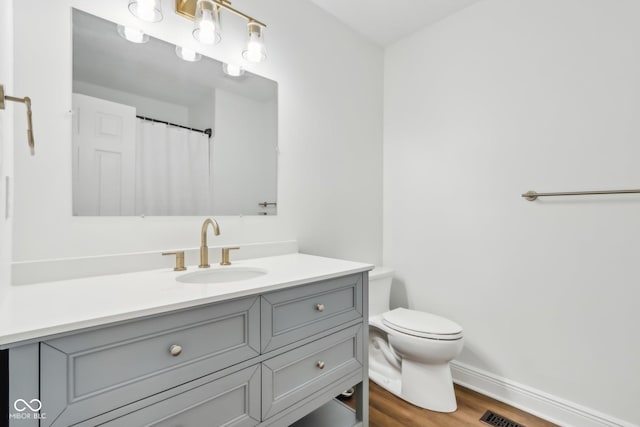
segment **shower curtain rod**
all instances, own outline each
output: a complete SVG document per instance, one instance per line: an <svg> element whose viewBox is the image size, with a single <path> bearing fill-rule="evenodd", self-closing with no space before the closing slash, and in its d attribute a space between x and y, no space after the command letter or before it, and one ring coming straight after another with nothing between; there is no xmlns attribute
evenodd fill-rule
<svg viewBox="0 0 640 427"><path fill-rule="evenodd" d="M162 123L167 125L185 129L205 134L210 138L212 137L212 129L208 128L204 130L197 129L181 125L165 121L155 119L146 117L144 116L136 115L137 118L157 123Z"/></svg>

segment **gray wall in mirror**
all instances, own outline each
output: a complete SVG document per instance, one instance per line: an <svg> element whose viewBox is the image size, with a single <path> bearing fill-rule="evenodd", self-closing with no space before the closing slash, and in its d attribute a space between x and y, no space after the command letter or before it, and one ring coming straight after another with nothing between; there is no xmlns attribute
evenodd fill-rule
<svg viewBox="0 0 640 427"><path fill-rule="evenodd" d="M249 72L239 77L227 76L222 69L222 63L204 56L198 62L187 62L175 55L176 46L151 37L147 43L132 43L119 36L116 24L73 9L73 215L87 216L142 215L271 215L276 213L277 177L277 83ZM211 137L201 131L211 128Z"/></svg>

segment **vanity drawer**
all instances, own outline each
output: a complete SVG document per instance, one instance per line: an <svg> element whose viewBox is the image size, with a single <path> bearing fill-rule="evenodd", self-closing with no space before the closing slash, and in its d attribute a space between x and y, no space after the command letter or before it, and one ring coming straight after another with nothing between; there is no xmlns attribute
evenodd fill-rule
<svg viewBox="0 0 640 427"><path fill-rule="evenodd" d="M263 362L262 367L262 414L263 420L274 415L309 396L352 374L361 373L363 364L362 325L356 325L333 334Z"/></svg>
<svg viewBox="0 0 640 427"><path fill-rule="evenodd" d="M40 348L41 380L41 399L47 418L41 422L41 426L67 426L194 379L259 355L259 297L251 297L130 322L42 342Z"/></svg>
<svg viewBox="0 0 640 427"><path fill-rule="evenodd" d="M362 295L363 289L362 274L356 274L271 293L262 296L261 305L262 330L261 345L263 352L269 351L362 317Z"/></svg>
<svg viewBox="0 0 640 427"><path fill-rule="evenodd" d="M247 368L235 373L195 388L173 397L166 399L117 419L98 425L108 427L123 427L146 426L163 427L186 426L201 426L250 427L260 424L260 365Z"/></svg>

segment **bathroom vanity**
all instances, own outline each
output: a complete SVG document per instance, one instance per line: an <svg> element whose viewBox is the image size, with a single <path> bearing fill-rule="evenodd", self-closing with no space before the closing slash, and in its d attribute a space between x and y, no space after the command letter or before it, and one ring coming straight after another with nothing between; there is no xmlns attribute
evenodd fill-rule
<svg viewBox="0 0 640 427"><path fill-rule="evenodd" d="M181 274L163 270L73 280L14 287L0 314L0 347L9 353L10 426L216 426L368 426L367 359L367 309L368 265L299 254L292 254L237 262L235 268L244 264L267 272L262 276L244 280L206 284L178 282ZM358 390L356 412L333 398L354 385Z"/></svg>

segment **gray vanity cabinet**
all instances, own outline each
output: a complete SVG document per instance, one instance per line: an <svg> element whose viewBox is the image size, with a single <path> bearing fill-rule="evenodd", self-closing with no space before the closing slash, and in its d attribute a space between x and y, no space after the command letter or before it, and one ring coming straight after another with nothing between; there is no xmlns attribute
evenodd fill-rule
<svg viewBox="0 0 640 427"><path fill-rule="evenodd" d="M238 300L112 326L41 342L40 351L41 398L47 418L41 421L41 426L68 426L98 414L112 410L148 396L151 389L161 391L193 380L224 367L259 355L259 297L251 297Z"/></svg>
<svg viewBox="0 0 640 427"><path fill-rule="evenodd" d="M37 426L43 427L142 426L184 427L219 426L235 427L300 426L347 427L366 426L368 418L367 367L367 272L294 286L276 291L169 312L149 317L68 333L10 349L10 379L31 377L30 387L19 387L21 395L11 394L10 399L38 396L42 403L40 421L10 420L10 427ZM358 386L358 411L353 411L332 398L351 386ZM32 374L39 371L39 379Z"/></svg>

